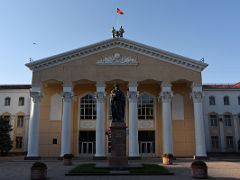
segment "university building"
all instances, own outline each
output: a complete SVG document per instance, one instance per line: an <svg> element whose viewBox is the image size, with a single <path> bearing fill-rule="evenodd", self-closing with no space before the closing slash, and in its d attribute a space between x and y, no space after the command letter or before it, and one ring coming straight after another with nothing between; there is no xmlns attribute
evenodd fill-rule
<svg viewBox="0 0 240 180"><path fill-rule="evenodd" d="M120 89L124 92L126 99L126 110L125 121L127 125L127 150L128 156L132 158L146 155L159 156L163 153L172 153L176 156L206 156L206 149L202 103L203 97L201 72L208 65L203 62L195 60L132 41L118 36L104 41L57 55L26 64L33 72L31 93L32 101L29 128L28 150L27 157L50 156L62 156L67 153L71 153L79 157L89 156L100 157L107 157L111 147L111 138L107 135L111 124L110 103L110 93L115 83L119 83Z"/></svg>

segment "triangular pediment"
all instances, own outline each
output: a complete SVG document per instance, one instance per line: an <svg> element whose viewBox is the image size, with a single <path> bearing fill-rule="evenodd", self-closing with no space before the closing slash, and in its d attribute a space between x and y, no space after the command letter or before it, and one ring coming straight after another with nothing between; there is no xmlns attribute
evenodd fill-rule
<svg viewBox="0 0 240 180"><path fill-rule="evenodd" d="M97 43L63 53L57 55L42 59L25 64L33 71L38 71L52 67L62 64L81 59L88 56L108 50L116 48L120 48L128 50L137 53L165 62L169 63L199 72L201 72L207 65L206 63L175 54L170 52L159 49L139 43L129 40L122 38L113 38ZM117 53L112 55L96 61L96 64L103 65L131 65L138 64L136 60L131 58L122 56Z"/></svg>

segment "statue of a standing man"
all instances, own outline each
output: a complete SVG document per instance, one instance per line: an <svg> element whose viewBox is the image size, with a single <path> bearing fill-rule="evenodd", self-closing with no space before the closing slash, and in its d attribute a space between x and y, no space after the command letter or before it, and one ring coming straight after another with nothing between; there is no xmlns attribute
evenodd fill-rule
<svg viewBox="0 0 240 180"><path fill-rule="evenodd" d="M125 97L123 93L119 88L119 86L117 83L114 87L114 88L111 92L111 105L112 121L115 122L124 122L125 110Z"/></svg>

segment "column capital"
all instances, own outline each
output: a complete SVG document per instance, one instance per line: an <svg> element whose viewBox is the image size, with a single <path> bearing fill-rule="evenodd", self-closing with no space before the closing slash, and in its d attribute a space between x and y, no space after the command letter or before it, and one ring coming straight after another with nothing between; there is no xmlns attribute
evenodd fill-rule
<svg viewBox="0 0 240 180"><path fill-rule="evenodd" d="M129 82L128 86L129 90L129 92L133 92L131 91L137 92L137 88L138 86L137 82Z"/></svg>
<svg viewBox="0 0 240 180"><path fill-rule="evenodd" d="M171 91L163 91L163 93L162 91L160 95L162 102L166 103L170 103L173 95Z"/></svg>
<svg viewBox="0 0 240 180"><path fill-rule="evenodd" d="M106 86L104 82L98 82L96 85L96 91L99 92L105 92L105 88Z"/></svg>
<svg viewBox="0 0 240 180"><path fill-rule="evenodd" d="M97 100L97 102L103 103L105 99L106 95L106 93L104 92L96 92L96 95L95 96Z"/></svg>
<svg viewBox="0 0 240 180"><path fill-rule="evenodd" d="M194 104L195 103L199 103L202 102L203 97L203 93L200 91L193 91L191 95L193 99Z"/></svg>
<svg viewBox="0 0 240 180"><path fill-rule="evenodd" d="M130 102L136 103L138 99L138 92L136 91L137 92L133 91L129 91L127 95L127 97L128 97Z"/></svg>
<svg viewBox="0 0 240 180"><path fill-rule="evenodd" d="M38 103L40 101L41 97L41 93L39 92L35 92L31 91L30 94L31 99L32 98L34 103Z"/></svg>
<svg viewBox="0 0 240 180"><path fill-rule="evenodd" d="M63 92L62 95L63 101L68 102L70 102L72 98L72 92Z"/></svg>

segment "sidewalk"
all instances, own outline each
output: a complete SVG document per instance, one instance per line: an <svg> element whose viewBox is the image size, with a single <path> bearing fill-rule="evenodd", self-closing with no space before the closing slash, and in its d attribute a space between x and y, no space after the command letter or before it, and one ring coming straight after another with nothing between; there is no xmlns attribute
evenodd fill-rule
<svg viewBox="0 0 240 180"><path fill-rule="evenodd" d="M174 162L174 165L168 166L166 167L172 172L176 175L164 176L69 176L65 176L65 172L66 173L75 166L63 166L62 161L56 160L42 160L47 164L48 168L48 179L63 179L77 180L75 179L82 180L109 180L107 179L121 180L128 179L133 180L137 179L138 180L147 180L151 179L155 180L159 179L164 180L192 180L190 167L191 161L184 159L179 159ZM4 158L0 157L0 180L25 180L30 179L30 168L34 161L24 161L22 157L20 158L13 157L8 158L4 157ZM207 162L208 168L208 172L210 179L227 180L240 180L240 162L218 161L211 161L213 160ZM89 162L93 163L95 161L85 161L75 160L74 165L82 163L89 163ZM153 163L157 163L155 160Z"/></svg>

